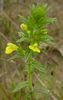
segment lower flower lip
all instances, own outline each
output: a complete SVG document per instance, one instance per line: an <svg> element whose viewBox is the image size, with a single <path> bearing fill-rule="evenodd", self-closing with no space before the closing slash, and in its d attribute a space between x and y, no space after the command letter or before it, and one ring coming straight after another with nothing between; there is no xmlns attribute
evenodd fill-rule
<svg viewBox="0 0 63 100"><path fill-rule="evenodd" d="M39 49L36 47L30 45L29 47L32 51L40 53L40 49Z"/></svg>

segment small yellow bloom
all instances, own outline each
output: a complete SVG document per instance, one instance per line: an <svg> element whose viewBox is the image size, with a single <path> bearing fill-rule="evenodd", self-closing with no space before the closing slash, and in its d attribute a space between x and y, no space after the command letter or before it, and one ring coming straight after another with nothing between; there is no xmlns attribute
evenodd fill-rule
<svg viewBox="0 0 63 100"><path fill-rule="evenodd" d="M44 34L47 34L47 30L45 28L44 30Z"/></svg>
<svg viewBox="0 0 63 100"><path fill-rule="evenodd" d="M30 31L28 29L27 33L30 34Z"/></svg>
<svg viewBox="0 0 63 100"><path fill-rule="evenodd" d="M41 30L43 34L47 34L48 33L47 29L42 29L44 30Z"/></svg>
<svg viewBox="0 0 63 100"><path fill-rule="evenodd" d="M47 34L47 31L45 31L44 34Z"/></svg>
<svg viewBox="0 0 63 100"><path fill-rule="evenodd" d="M22 30L27 30L27 25L25 24L21 24L20 26Z"/></svg>
<svg viewBox="0 0 63 100"><path fill-rule="evenodd" d="M12 43L7 43L7 46L5 52L7 54L13 53L12 52L17 50L18 48L19 47Z"/></svg>
<svg viewBox="0 0 63 100"><path fill-rule="evenodd" d="M34 44L29 46L29 47L32 51L40 53L40 49L38 48L38 44L36 43Z"/></svg>

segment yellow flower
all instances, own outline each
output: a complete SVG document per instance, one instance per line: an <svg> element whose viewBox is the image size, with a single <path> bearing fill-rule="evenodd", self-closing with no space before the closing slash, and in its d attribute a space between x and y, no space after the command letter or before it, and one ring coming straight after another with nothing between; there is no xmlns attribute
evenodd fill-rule
<svg viewBox="0 0 63 100"><path fill-rule="evenodd" d="M47 34L47 29L42 30L44 31L44 34Z"/></svg>
<svg viewBox="0 0 63 100"><path fill-rule="evenodd" d="M47 34L47 31L45 31L44 34Z"/></svg>
<svg viewBox="0 0 63 100"><path fill-rule="evenodd" d="M40 49L38 48L38 44L36 43L34 44L29 46L29 47L32 51L40 53Z"/></svg>
<svg viewBox="0 0 63 100"><path fill-rule="evenodd" d="M47 34L48 33L47 29L45 29L41 30L42 33Z"/></svg>
<svg viewBox="0 0 63 100"><path fill-rule="evenodd" d="M30 34L30 31L28 29L27 33Z"/></svg>
<svg viewBox="0 0 63 100"><path fill-rule="evenodd" d="M20 26L22 30L27 30L27 25L25 24L21 24Z"/></svg>
<svg viewBox="0 0 63 100"><path fill-rule="evenodd" d="M5 53L8 54L12 53L13 51L17 51L18 48L19 47L12 43L7 43L7 47L6 48Z"/></svg>

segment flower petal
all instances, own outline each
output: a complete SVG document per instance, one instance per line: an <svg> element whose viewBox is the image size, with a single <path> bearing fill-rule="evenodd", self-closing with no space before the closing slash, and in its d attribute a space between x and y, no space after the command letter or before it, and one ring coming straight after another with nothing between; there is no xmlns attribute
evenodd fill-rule
<svg viewBox="0 0 63 100"><path fill-rule="evenodd" d="M12 53L13 51L10 47L6 47L5 53L8 54Z"/></svg>
<svg viewBox="0 0 63 100"><path fill-rule="evenodd" d="M32 51L40 53L40 50L37 46L39 45L35 44L34 45L30 45L29 47Z"/></svg>
<svg viewBox="0 0 63 100"><path fill-rule="evenodd" d="M19 47L12 43L7 43L7 46L5 52L7 54L13 53L12 52L17 50L18 48Z"/></svg>
<svg viewBox="0 0 63 100"><path fill-rule="evenodd" d="M25 24L21 24L20 26L22 30L27 30L27 25Z"/></svg>

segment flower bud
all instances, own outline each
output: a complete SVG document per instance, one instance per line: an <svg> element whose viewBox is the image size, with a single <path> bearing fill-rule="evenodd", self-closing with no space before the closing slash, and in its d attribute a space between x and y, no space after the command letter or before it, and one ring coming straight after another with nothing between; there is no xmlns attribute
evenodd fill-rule
<svg viewBox="0 0 63 100"><path fill-rule="evenodd" d="M30 31L28 29L27 33L30 34Z"/></svg>
<svg viewBox="0 0 63 100"><path fill-rule="evenodd" d="M20 26L23 31L26 30L27 30L27 25L25 24L21 24Z"/></svg>

